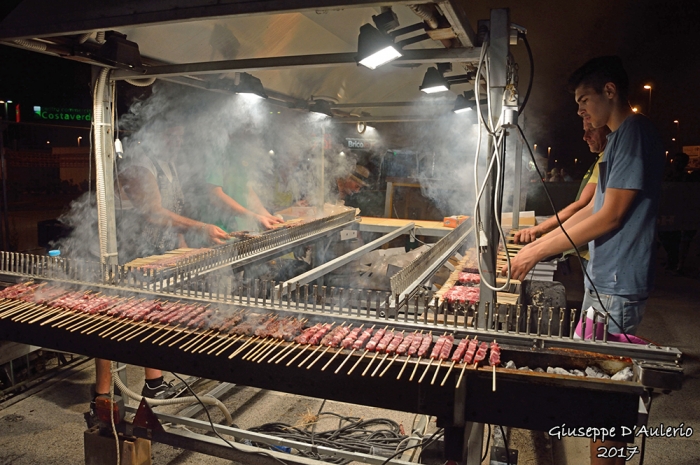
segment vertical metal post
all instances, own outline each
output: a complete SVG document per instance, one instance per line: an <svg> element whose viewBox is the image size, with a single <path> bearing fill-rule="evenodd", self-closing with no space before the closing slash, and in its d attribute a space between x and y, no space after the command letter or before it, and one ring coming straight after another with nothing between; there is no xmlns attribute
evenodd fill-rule
<svg viewBox="0 0 700 465"><path fill-rule="evenodd" d="M9 220L7 196L7 190L6 186L7 182L7 166L5 158L4 145L4 139L3 137L6 124L4 121L0 124L0 167L2 178L2 212L3 230L1 234L2 236L2 246L3 250L10 251L10 235Z"/></svg>
<svg viewBox="0 0 700 465"><path fill-rule="evenodd" d="M97 197L100 246L100 261L105 264L118 264L116 234L116 222L114 204L115 195L114 188L114 148L113 144L114 136L111 118L113 101L113 88L114 82L110 80L109 70L104 69L99 71L99 75L96 85L96 100L94 104L94 112L102 115L99 121L96 115L94 123L96 149L95 154L97 171L97 187L96 191Z"/></svg>
<svg viewBox="0 0 700 465"><path fill-rule="evenodd" d="M502 102L506 84L507 61L509 50L509 9L493 9L491 11L489 33L489 62L491 113L493 120L489 122L493 127L498 123L502 110ZM500 206L494 214L494 200L496 192L496 171L495 166L486 180L486 185L480 206L480 213L483 230L488 242L486 249L480 256L484 278L495 285L497 273L496 267L497 249L499 239L495 215L500 215ZM480 295L482 304L479 310L484 315L486 302L496 302L496 293L487 287L483 281L480 285ZM494 156L503 156L499 153L495 153L493 139L489 138L488 148L487 167ZM476 234L479 234L478 224ZM489 318L484 322L491 322Z"/></svg>

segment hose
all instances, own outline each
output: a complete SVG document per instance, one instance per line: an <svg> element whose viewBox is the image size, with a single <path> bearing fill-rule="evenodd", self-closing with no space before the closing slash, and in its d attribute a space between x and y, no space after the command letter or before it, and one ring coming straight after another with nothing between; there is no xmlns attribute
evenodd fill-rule
<svg viewBox="0 0 700 465"><path fill-rule="evenodd" d="M152 78L136 79L125 79L126 82L132 85L139 87L147 87L151 85L156 81L156 77L150 77Z"/></svg>
<svg viewBox="0 0 700 465"><path fill-rule="evenodd" d="M104 120L104 110L103 106L105 85L109 77L110 69L104 67L101 71L96 83L93 112L94 112L95 155L96 165L96 195L98 215L98 230L101 262L105 263L107 252L107 220L106 189L104 177L103 149L104 145L103 137L102 126L107 125Z"/></svg>
<svg viewBox="0 0 700 465"><path fill-rule="evenodd" d="M47 51L47 45L43 43L33 40L17 39L12 41L15 44L27 49L38 51Z"/></svg>
<svg viewBox="0 0 700 465"><path fill-rule="evenodd" d="M94 32L88 32L79 36L77 40L78 43L81 44L85 43L90 37L93 33Z"/></svg>
<svg viewBox="0 0 700 465"><path fill-rule="evenodd" d="M101 44L105 43L105 31L98 31L95 39L97 43Z"/></svg>
<svg viewBox="0 0 700 465"><path fill-rule="evenodd" d="M183 397L167 399L156 399L148 398L148 404L151 406L168 405L172 405L184 403L191 403L193 404L198 402L197 398L193 396L186 396L188 397ZM214 405L220 409L224 416L226 421L226 425L230 426L233 422L232 416L224 404L218 399L211 396L200 396L199 401L200 399L203 404ZM129 389L121 380L118 376L113 376L114 382L118 386L122 393L139 402L142 400L143 396L140 395Z"/></svg>

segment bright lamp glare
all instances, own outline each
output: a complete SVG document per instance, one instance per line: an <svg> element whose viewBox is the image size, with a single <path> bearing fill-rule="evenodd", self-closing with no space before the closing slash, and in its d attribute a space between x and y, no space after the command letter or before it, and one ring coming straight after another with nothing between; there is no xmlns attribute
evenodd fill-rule
<svg viewBox="0 0 700 465"><path fill-rule="evenodd" d="M426 93L430 94L434 93L443 92L450 90L444 85L439 85L434 87L422 88L421 90Z"/></svg>
<svg viewBox="0 0 700 465"><path fill-rule="evenodd" d="M466 108L461 108L454 110L454 113L459 114L467 112L472 111L472 108L470 107L464 107Z"/></svg>
<svg viewBox="0 0 700 465"><path fill-rule="evenodd" d="M371 69L375 69L380 66L396 59L402 56L393 46L388 46L359 61L359 63Z"/></svg>

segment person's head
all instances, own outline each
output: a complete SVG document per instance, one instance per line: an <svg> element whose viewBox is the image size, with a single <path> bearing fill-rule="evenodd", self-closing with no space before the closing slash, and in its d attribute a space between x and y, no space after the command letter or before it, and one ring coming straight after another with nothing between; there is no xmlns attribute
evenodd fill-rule
<svg viewBox="0 0 700 465"><path fill-rule="evenodd" d="M552 177L554 176L558 176L559 174L559 170L556 168L552 168L550 171L549 175Z"/></svg>
<svg viewBox="0 0 700 465"><path fill-rule="evenodd" d="M610 129L605 125L599 128L594 128L591 124L584 121L583 128L584 126L584 131L583 140L587 142L589 148L592 153L600 153L604 150L607 143L607 136L610 132Z"/></svg>
<svg viewBox="0 0 700 465"><path fill-rule="evenodd" d="M681 171L685 170L689 162L689 157L686 153L679 152L673 156L672 165L677 171Z"/></svg>
<svg viewBox="0 0 700 465"><path fill-rule="evenodd" d="M561 168L560 173L562 177L563 177L567 175L568 175L568 174L565 168Z"/></svg>
<svg viewBox="0 0 700 465"><path fill-rule="evenodd" d="M629 85L629 80L620 58L616 56L602 56L590 60L574 72L569 79L568 88L574 95L579 107L577 112L586 122L590 122L595 129L607 125L612 113L617 109L621 109L628 105L627 100Z"/></svg>

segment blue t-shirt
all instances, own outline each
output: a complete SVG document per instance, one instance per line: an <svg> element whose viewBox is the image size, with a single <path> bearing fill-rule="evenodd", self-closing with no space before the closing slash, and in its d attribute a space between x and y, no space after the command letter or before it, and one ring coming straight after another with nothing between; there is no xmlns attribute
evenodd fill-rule
<svg viewBox="0 0 700 465"><path fill-rule="evenodd" d="M607 136L608 141L600 167L600 173L595 195L594 212L599 211L603 205L607 188L630 189L638 191L622 222L622 226L590 242L589 246L591 259L586 270L599 292L612 295L648 294L652 288L654 276L654 241L664 164L664 154L662 142L655 128L648 118L642 115L631 115L625 119L619 128ZM592 289L590 282L586 282L586 287Z"/></svg>

